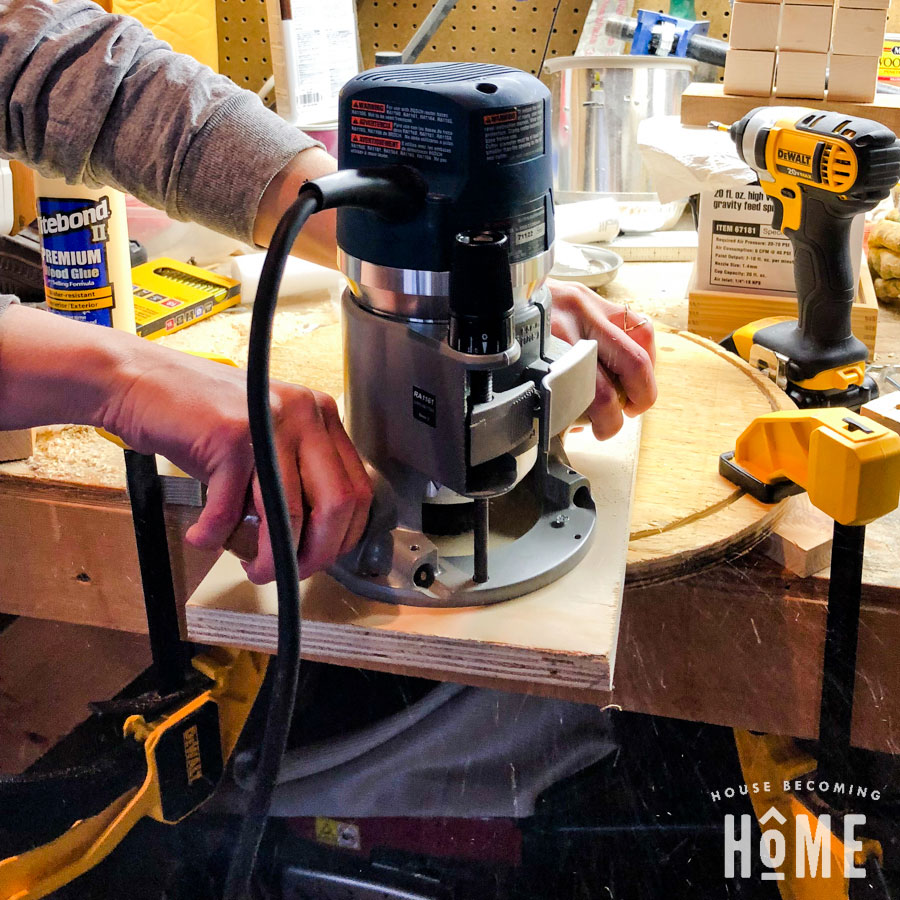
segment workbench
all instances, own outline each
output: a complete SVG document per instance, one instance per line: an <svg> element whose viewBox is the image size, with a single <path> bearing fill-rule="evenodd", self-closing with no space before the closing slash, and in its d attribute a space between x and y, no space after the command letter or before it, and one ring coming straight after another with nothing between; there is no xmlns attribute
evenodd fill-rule
<svg viewBox="0 0 900 900"><path fill-rule="evenodd" d="M817 728L828 577L796 578L755 550L693 575L688 564L661 583L625 583L613 690L535 684L526 689L536 693L655 714L801 737L814 737ZM130 514L120 488L63 484L45 459L45 470L26 480L16 476L23 463L0 466L0 528L23 528L31 542L52 544L58 564L35 566L29 556L0 559L0 612L24 616L0 636L0 686L0 745L14 748L0 755L0 768L20 766L78 720L60 712L36 725L32 721L43 686L35 677L11 679L10 668L23 658L13 639L18 628L20 645L30 632L40 641L56 641L56 678L69 655L80 668L89 654L100 671L107 656L117 660L99 690L138 672L149 658L138 635L146 629L137 573L123 575L135 550L118 542ZM854 744L888 752L900 745L900 669L895 648L900 645L900 574L896 562L900 548L900 515L895 514L869 526L854 719ZM689 263L627 263L616 280L600 292L675 329L686 327ZM214 554L193 553L182 556L175 573L180 600L184 603L215 560ZM900 313L882 307L878 339L878 362L900 364ZM169 520L171 537L181 535L197 513L181 512ZM470 684L497 687L496 682L473 671L455 680ZM691 371L683 372L684 391L691 391ZM62 648L65 629L71 630L70 650ZM392 671L390 659L371 666ZM93 642L95 653L85 653L85 642ZM92 696L87 687L74 695ZM245 335L235 335L235 350ZM48 553L34 554L46 563Z"/></svg>

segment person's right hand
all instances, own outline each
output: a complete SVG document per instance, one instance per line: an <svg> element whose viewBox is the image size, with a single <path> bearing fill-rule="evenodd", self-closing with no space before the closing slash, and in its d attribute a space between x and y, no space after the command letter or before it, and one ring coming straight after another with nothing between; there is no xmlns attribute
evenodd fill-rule
<svg viewBox="0 0 900 900"><path fill-rule="evenodd" d="M244 566L250 580L259 585L274 579L274 563L252 451L246 402L246 372L142 341L128 344L131 350L103 412L102 426L141 453L159 453L208 486L207 503L198 521L187 532L187 541L197 548L216 549L224 545L252 503L261 520L257 557ZM299 543L298 560L301 578L327 567L359 541L365 527L372 491L368 476L340 421L335 401L329 395L291 384L271 382L271 401L278 456L295 539Z"/></svg>

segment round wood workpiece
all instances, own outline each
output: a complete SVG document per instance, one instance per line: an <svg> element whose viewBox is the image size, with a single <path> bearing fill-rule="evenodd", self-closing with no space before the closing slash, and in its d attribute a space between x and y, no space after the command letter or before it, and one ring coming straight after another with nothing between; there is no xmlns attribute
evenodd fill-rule
<svg viewBox="0 0 900 900"><path fill-rule="evenodd" d="M768 507L754 500L718 474L718 455L733 448L737 437L755 416L794 405L772 382L715 343L689 333L656 328L658 401L644 417L632 512L627 575L628 583L653 581L690 574L753 545L769 532L781 514L783 504Z"/></svg>
<svg viewBox="0 0 900 900"><path fill-rule="evenodd" d="M718 474L718 456L733 447L737 437L755 416L780 408L790 408L794 405L772 382L712 342L692 334L657 326L656 375L660 393L656 404L644 417L631 521L627 582L640 583L688 575L752 546L769 532L782 513L781 505L771 507L758 503ZM335 394L341 390L340 329L335 324L292 339L289 351L272 360L275 375Z"/></svg>

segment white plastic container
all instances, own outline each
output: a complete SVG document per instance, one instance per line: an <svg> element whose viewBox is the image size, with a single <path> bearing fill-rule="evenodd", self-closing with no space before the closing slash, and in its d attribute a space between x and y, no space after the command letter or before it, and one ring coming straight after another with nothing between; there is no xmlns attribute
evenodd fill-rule
<svg viewBox="0 0 900 900"><path fill-rule="evenodd" d="M83 185L70 185L61 179L47 179L38 175L36 181L39 231L41 235L44 282L47 305L54 312L80 321L112 327L134 333L135 327L129 244L124 195L112 188L90 189Z"/></svg>

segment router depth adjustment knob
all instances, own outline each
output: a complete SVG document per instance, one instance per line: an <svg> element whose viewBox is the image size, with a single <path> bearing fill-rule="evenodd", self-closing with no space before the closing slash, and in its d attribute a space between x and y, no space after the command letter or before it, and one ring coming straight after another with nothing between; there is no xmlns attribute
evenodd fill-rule
<svg viewBox="0 0 900 900"><path fill-rule="evenodd" d="M514 306L507 236L501 232L489 231L458 233L454 243L450 274L449 306L450 310L449 345L459 352L475 355L489 355L503 352L511 348L514 342L513 310Z"/></svg>

